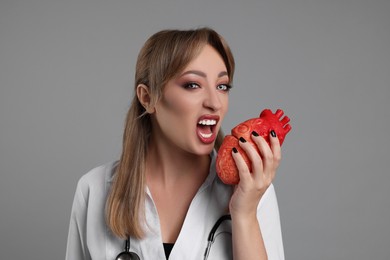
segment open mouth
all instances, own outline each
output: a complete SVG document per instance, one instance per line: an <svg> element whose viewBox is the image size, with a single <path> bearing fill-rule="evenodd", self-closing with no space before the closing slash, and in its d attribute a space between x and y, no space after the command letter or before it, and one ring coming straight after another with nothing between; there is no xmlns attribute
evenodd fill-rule
<svg viewBox="0 0 390 260"><path fill-rule="evenodd" d="M206 144L211 143L215 140L216 136L215 130L218 120L218 118L214 117L203 117L198 121L197 128L197 133L201 141Z"/></svg>
<svg viewBox="0 0 390 260"><path fill-rule="evenodd" d="M203 119L205 120L201 120L198 122L198 126L200 129L200 134L205 138L209 138L212 136L213 132L214 129L216 124L216 120L209 120Z"/></svg>

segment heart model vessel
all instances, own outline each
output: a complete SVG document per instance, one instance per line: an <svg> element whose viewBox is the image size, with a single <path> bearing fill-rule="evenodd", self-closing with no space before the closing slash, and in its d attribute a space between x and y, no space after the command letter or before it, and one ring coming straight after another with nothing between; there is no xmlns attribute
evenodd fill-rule
<svg viewBox="0 0 390 260"><path fill-rule="evenodd" d="M270 109L265 109L260 114L258 118L253 118L243 122L234 127L231 131L231 135L226 135L218 151L216 162L216 170L219 177L224 183L230 185L237 184L239 181L239 174L232 155L232 148L235 147L243 157L248 166L248 167L251 172L251 163L245 152L240 147L238 143L239 138L242 137L253 145L257 150L257 146L252 142L251 137L252 131L255 131L266 140L269 145L269 135L271 130L275 130L281 146L284 141L286 135L292 129L289 123L290 119L286 115L282 118L284 111L278 108L274 114Z"/></svg>

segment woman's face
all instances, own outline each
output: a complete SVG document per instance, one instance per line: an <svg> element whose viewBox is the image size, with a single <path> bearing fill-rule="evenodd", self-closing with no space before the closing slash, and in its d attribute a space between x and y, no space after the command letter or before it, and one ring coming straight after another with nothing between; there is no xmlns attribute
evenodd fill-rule
<svg viewBox="0 0 390 260"><path fill-rule="evenodd" d="M226 67L220 55L214 48L209 45L205 46L197 57L189 63L185 69L174 78L169 81L165 87L162 95L155 107L153 126L156 141L163 142L165 147L169 147L178 148L187 152L200 155L209 154L212 150L223 119L228 109L229 78Z"/></svg>

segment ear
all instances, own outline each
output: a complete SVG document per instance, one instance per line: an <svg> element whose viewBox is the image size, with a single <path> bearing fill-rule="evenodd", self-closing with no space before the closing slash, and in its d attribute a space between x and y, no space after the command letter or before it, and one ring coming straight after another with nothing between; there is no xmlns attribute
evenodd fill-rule
<svg viewBox="0 0 390 260"><path fill-rule="evenodd" d="M155 112L155 109L154 104L152 104L148 86L147 86L144 84L139 84L137 87L137 96L139 101L145 109L147 113L151 114Z"/></svg>

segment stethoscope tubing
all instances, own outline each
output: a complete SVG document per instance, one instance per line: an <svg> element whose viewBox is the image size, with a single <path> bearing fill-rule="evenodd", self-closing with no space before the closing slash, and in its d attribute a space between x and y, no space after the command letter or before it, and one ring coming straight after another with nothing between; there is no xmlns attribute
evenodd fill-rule
<svg viewBox="0 0 390 260"><path fill-rule="evenodd" d="M206 247L203 260L207 260L210 252L211 247L214 242L214 237L217 230L222 223L227 220L231 220L231 216L232 215L228 214L220 217L213 226L208 236L207 243L207 247ZM130 238L128 237L125 242L125 250L117 255L116 260L140 260L140 258L135 252L131 252L130 249Z"/></svg>

